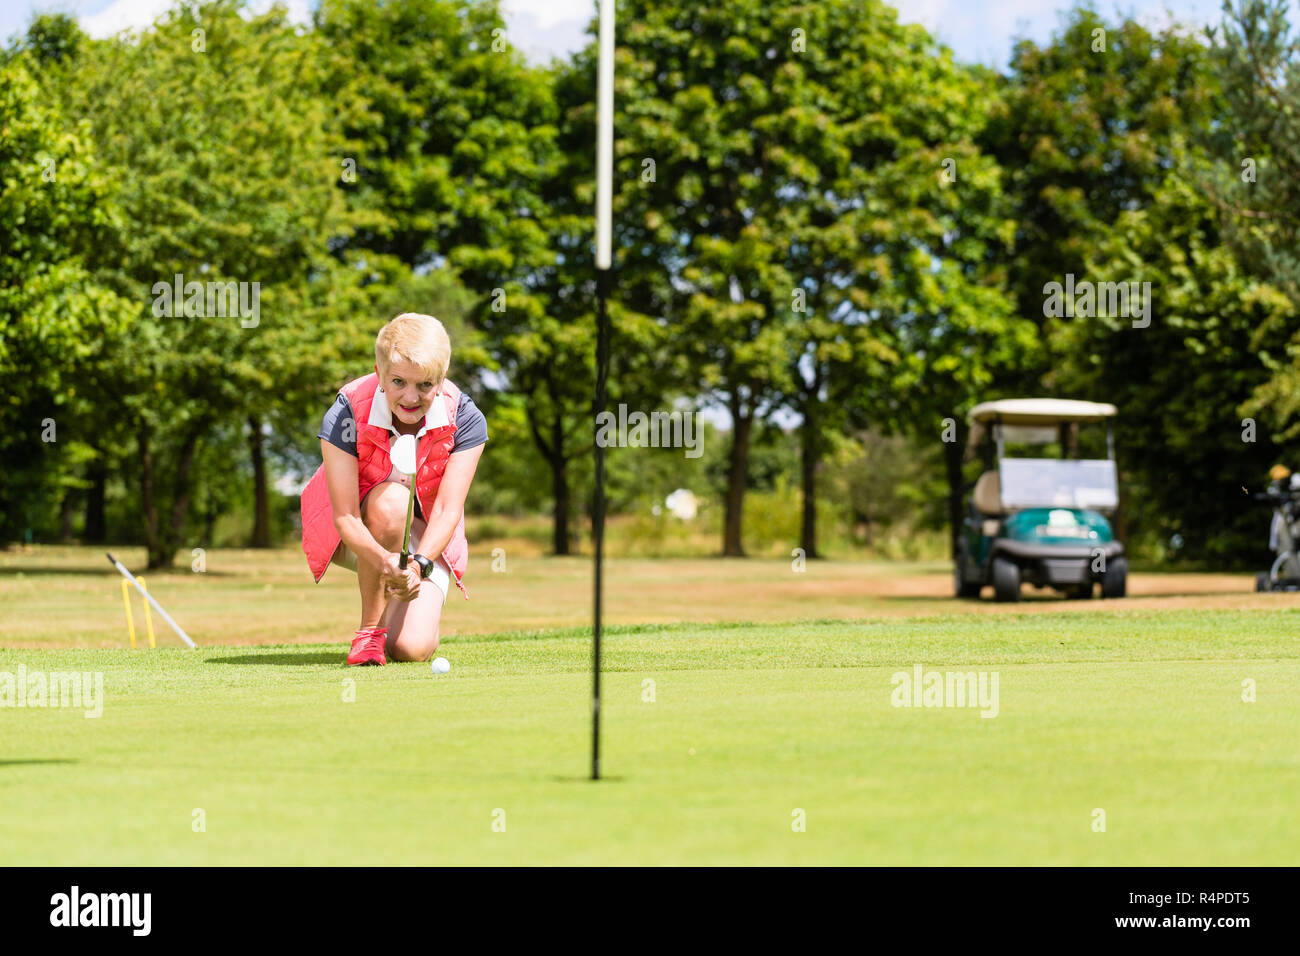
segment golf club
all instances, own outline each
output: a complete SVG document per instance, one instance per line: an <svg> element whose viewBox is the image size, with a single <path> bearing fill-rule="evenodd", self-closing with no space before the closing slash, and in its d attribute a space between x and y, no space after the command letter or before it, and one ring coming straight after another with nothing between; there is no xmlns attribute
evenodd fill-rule
<svg viewBox="0 0 1300 956"><path fill-rule="evenodd" d="M176 623L148 591L141 587L135 577L110 553L106 552L107 558L116 568L122 574L135 586L190 648L196 648L196 644L190 638Z"/></svg>
<svg viewBox="0 0 1300 956"><path fill-rule="evenodd" d="M407 514L405 522L403 545L398 565L404 570L408 563L410 555L410 537L415 497L415 473L417 469L417 446L415 437L411 435L401 435L393 443L390 450L390 457L395 468L411 478Z"/></svg>

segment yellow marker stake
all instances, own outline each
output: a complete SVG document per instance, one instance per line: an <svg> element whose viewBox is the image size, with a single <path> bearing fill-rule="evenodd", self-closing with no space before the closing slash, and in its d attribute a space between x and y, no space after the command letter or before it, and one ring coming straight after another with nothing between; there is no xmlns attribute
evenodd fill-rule
<svg viewBox="0 0 1300 956"><path fill-rule="evenodd" d="M133 650L136 646L135 631L132 611L129 596L129 592L130 582L124 579L122 581L122 592L127 621L130 640L130 645Z"/></svg>
<svg viewBox="0 0 1300 956"><path fill-rule="evenodd" d="M151 614L150 605L146 599L144 605L144 611L146 618L148 639L150 648L156 648L155 638ZM147 594L147 586L144 578L137 575L137 581L142 592Z"/></svg>
<svg viewBox="0 0 1300 956"><path fill-rule="evenodd" d="M151 616L149 607L158 610L163 619L191 649L196 647L194 642L143 586L143 581L137 584L143 597L147 603L146 614L150 640L150 646L154 647L154 639ZM105 553L108 559L119 573L129 582L137 582L137 578L130 573L111 553ZM129 621L129 625L133 631L133 624Z"/></svg>

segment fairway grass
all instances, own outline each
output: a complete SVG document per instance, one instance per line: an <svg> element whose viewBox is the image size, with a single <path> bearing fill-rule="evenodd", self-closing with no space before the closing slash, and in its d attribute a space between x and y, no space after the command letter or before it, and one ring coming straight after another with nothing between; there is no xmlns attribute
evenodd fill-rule
<svg viewBox="0 0 1300 956"><path fill-rule="evenodd" d="M605 782L588 782L590 639L580 627L449 638L440 652L453 662L447 676L415 664L346 669L344 643L139 650L25 647L0 651L0 670L103 672L103 716L87 719L81 709L0 708L0 863L80 865L387 864L891 864L1296 865L1300 848L1300 610L1116 610L1102 612L973 614L849 621L672 624L613 628L606 641L603 720ZM998 716L984 719L977 708L892 707L891 674L927 669L997 672ZM1105 811L1105 832L1093 831L1096 809ZM1254 682L1255 702L1242 701L1247 680Z"/></svg>

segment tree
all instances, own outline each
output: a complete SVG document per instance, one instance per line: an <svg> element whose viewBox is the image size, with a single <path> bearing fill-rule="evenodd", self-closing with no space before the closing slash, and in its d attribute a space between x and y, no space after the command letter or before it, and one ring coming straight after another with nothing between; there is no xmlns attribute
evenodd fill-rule
<svg viewBox="0 0 1300 956"><path fill-rule="evenodd" d="M289 307L302 296L301 287L325 268L326 240L344 229L342 198L335 186L341 145L333 139L330 112L319 93L320 41L297 33L281 8L246 19L240 0L181 4L141 36L92 44L79 63L69 100L76 115L87 118L116 187L123 220L93 259L97 276L137 304L129 331L105 342L96 386L130 431L138 463L133 463L150 567L169 567L186 530L196 449L207 433L223 423L256 421L275 400L277 367L287 355L311 365L317 352L317 332ZM171 290L181 275L180 307ZM261 427L253 427L249 441L261 442Z"/></svg>
<svg viewBox="0 0 1300 956"><path fill-rule="evenodd" d="M1224 3L1225 18L1220 30L1211 32L1216 41L1214 52L1231 122L1217 125L1205 138L1221 162L1214 175L1204 177L1209 191L1225 214L1225 236L1252 273L1272 285L1290 299L1291 310L1267 310L1250 351L1261 351L1271 373L1242 406L1243 414L1265 414L1285 439L1300 434L1300 332L1278 347L1263 350L1265 340L1275 340L1281 324L1300 311L1300 255L1297 251L1300 222L1300 41L1291 36L1286 4L1275 0L1242 0L1235 6Z"/></svg>
<svg viewBox="0 0 1300 956"><path fill-rule="evenodd" d="M790 11L771 10L757 0L734 0L709 6L635 1L621 7L615 129L618 176L623 182L615 208L620 224L619 247L630 251L619 274L646 285L651 273L666 279L664 317L672 331L681 368L695 372L694 389L728 410L731 422L722 552L727 557L744 555L742 520L753 426L781 404L790 387L791 330L797 319L790 306L797 283L784 258L792 240L777 192L782 171L810 172L798 155L768 141L790 102L800 93L802 71L789 39Z"/></svg>
<svg viewBox="0 0 1300 956"><path fill-rule="evenodd" d="M495 370L514 397L521 397L530 433L552 474L555 554L569 553L570 501L569 462L589 446L591 362L590 289L576 245L587 226L572 214L573 173L591 160L563 157L556 146L558 113L547 71L530 68L505 38L505 25L495 1L399 0L379 7L361 0L324 0L316 14L317 28L332 52L330 96L357 105L345 118L350 154L356 160L356 184L346 187L349 203L364 223L338 247L359 256L390 255L413 267L453 266L477 300L470 319L489 345Z"/></svg>
<svg viewBox="0 0 1300 956"><path fill-rule="evenodd" d="M1210 561L1219 567L1260 555L1266 542L1267 514L1252 505L1244 490L1258 490L1281 451L1277 436L1242 419L1238 408L1269 374L1255 352L1279 347L1287 339L1282 319L1294 311L1286 297L1248 273L1223 240L1219 212L1201 188L1203 170L1193 169L1190 158L1170 174L1147 207L1122 213L1087 268L1100 281L1127 281L1138 267L1151 286L1151 323L1137 328L1129 317L1101 316L1064 326L1060 344L1068 357L1059 373L1063 382L1089 397L1116 403L1121 413L1115 432L1130 537L1161 553L1174 533L1183 539L1182 555ZM1261 326L1273 330L1261 342L1257 336Z"/></svg>
<svg viewBox="0 0 1300 956"><path fill-rule="evenodd" d="M32 52L16 50L0 66L0 210L0 368L0 376L19 387L10 388L0 409L0 450L7 465L0 473L0 538L7 540L46 526L52 505L66 515L68 496L78 488L77 466L87 456L86 436L78 432L74 413L80 387L83 400L90 397L82 377L101 337L114 335L125 323L128 305L93 277L85 262L104 238L109 216L106 185L95 169L95 154L86 132L70 123L58 106L47 101L33 77L43 66Z"/></svg>
<svg viewBox="0 0 1300 956"><path fill-rule="evenodd" d="M1053 333L1044 318L1044 286L1071 273L1083 279L1089 257L1121 213L1148 206L1188 142L1187 131L1208 126L1213 112L1208 49L1192 31L1174 24L1157 33L1130 19L1110 24L1094 10L1079 6L1070 11L1064 29L1043 48L1025 39L1015 46L1009 71L979 142L1003 169L1009 217L1015 221L1014 252L1006 259L1007 283L1016 298L1016 314L1040 322L1049 341ZM1048 372L1060 354L1043 352L1038 369L1027 369L1023 385Z"/></svg>
<svg viewBox="0 0 1300 956"><path fill-rule="evenodd" d="M803 548L815 556L816 474L824 430L886 425L934 440L943 417L960 413L982 386L1022 362L1033 346L1032 325L1013 320L996 259L1009 243L1011 223L1005 219L997 166L975 143L995 94L986 72L961 67L919 27L898 25L893 12L884 6L834 3L818 6L817 56L809 55L807 106L802 123L788 120L776 129L802 129L784 148L820 171L813 178L780 182L777 194L795 218L787 268L800 279L813 313L793 334L799 348L792 357L793 400L802 417ZM949 513L959 526L962 481L949 467ZM820 149L808 149L807 140L826 137Z"/></svg>
<svg viewBox="0 0 1300 956"><path fill-rule="evenodd" d="M620 42L619 156L655 162L656 186L625 190L624 220L634 247L652 246L657 254L643 266L672 278L672 327L690 364L701 371L699 387L728 409L733 421L722 553L741 555L743 501L752 425L783 405L801 413L803 502L802 545L815 556L816 476L825 433L845 429L854 411L862 424L896 410L897 367L905 338L938 370L951 354L933 351L937 328L977 324L987 333L1006 311L987 245L1007 238L994 204L998 189L996 167L978 153L972 138L991 93L990 83L953 64L920 27L903 26L883 3L833 2L776 9L758 0L735 0L710 6L634 2L623 12L626 28ZM957 163L959 187L945 188L945 164Z"/></svg>
<svg viewBox="0 0 1300 956"><path fill-rule="evenodd" d="M1160 261L1164 253L1136 234L1137 224L1169 223L1170 234L1183 236L1184 255L1213 242L1216 231L1199 207L1182 202L1169 178L1197 176L1196 145L1226 111L1218 93L1209 49L1191 30L1175 24L1156 32L1131 19L1109 23L1094 10L1077 6L1049 45L1020 42L979 143L1003 168L1007 212L1016 225L1013 246L999 261L1004 265L1017 316L1035 322L1044 347L1029 354L1020 369L996 377L987 397L1005 397L1029 391L1115 402L1121 409L1120 435L1142 435L1139 445L1121 444L1122 463L1137 462L1137 482L1124 510L1134 530L1190 521L1189 494L1180 498L1142 492L1142 482L1169 484L1170 474L1199 475L1208 487L1223 488L1201 472L1207 461L1196 449L1160 439L1164 410L1195 401L1191 383L1204 390L1209 379L1188 376L1185 365L1192 353L1171 321L1210 322L1179 297L1187 278L1175 278ZM1151 281L1150 329L1133 330L1130 316L1047 316L1048 284L1145 281ZM1239 286L1217 291L1197 285L1202 296L1234 304L1231 323L1250 312L1239 304ZM1217 367L1236 381L1254 362L1241 354L1233 367ZM1170 210L1181 207L1194 216L1174 229ZM1164 383L1158 398L1139 389L1154 379ZM1227 263L1215 262L1225 280L1232 273ZM1212 509L1200 519L1198 529L1207 529ZM1116 245L1121 231L1129 252Z"/></svg>

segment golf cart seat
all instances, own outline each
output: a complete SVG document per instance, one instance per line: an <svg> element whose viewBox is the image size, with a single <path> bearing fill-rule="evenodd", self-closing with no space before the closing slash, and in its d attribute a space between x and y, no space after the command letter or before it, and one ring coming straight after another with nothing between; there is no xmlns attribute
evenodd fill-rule
<svg viewBox="0 0 1300 956"><path fill-rule="evenodd" d="M983 473L975 485L972 498L975 508L982 514L995 516L1004 514L1001 501L999 474L996 470L990 470Z"/></svg>

